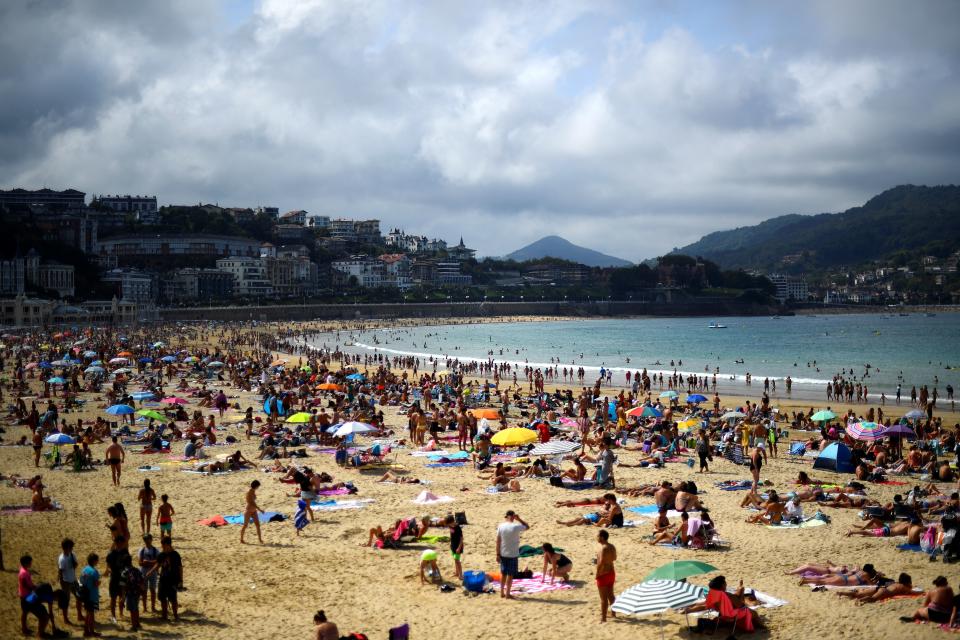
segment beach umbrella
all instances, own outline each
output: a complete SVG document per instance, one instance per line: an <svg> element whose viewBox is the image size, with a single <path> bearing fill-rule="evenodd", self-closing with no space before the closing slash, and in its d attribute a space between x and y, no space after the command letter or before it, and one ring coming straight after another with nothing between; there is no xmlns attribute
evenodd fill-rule
<svg viewBox="0 0 960 640"><path fill-rule="evenodd" d="M300 367L301 371L310 373L311 371L312 373L312 369L313 368L308 365L304 365Z"/></svg>
<svg viewBox="0 0 960 640"><path fill-rule="evenodd" d="M903 417L908 420L922 419L926 417L926 413L918 409L914 409L906 413Z"/></svg>
<svg viewBox="0 0 960 640"><path fill-rule="evenodd" d="M538 444L528 453L535 456L544 455L559 455L569 453L578 449L582 446L581 443L570 441L559 440Z"/></svg>
<svg viewBox="0 0 960 640"><path fill-rule="evenodd" d="M218 361L211 361L213 362L208 362L206 366L216 368L223 367L225 363Z"/></svg>
<svg viewBox="0 0 960 640"><path fill-rule="evenodd" d="M160 341L158 341L152 344L152 348L161 348L165 346L164 342Z"/></svg>
<svg viewBox="0 0 960 640"><path fill-rule="evenodd" d="M162 361L166 363L172 363L176 361L176 357L172 355L168 355L161 358L159 359Z"/></svg>
<svg viewBox="0 0 960 640"><path fill-rule="evenodd" d="M698 404L707 401L706 397L700 394L691 394L693 395L688 395L686 399L687 403Z"/></svg>
<svg viewBox="0 0 960 640"><path fill-rule="evenodd" d="M718 570L714 566L704 562L693 560L674 560L654 570L643 578L644 582L654 580L683 580L692 576L711 572Z"/></svg>
<svg viewBox="0 0 960 640"><path fill-rule="evenodd" d="M45 361L40 361L38 365L40 368L47 369L52 368L51 363L47 361L43 360Z"/></svg>
<svg viewBox="0 0 960 640"><path fill-rule="evenodd" d="M728 420L741 418L745 418L747 415L739 411L730 411L720 416L724 420Z"/></svg>
<svg viewBox="0 0 960 640"><path fill-rule="evenodd" d="M83 357L88 358L94 358L97 356L97 352L90 350L83 352Z"/></svg>
<svg viewBox="0 0 960 640"><path fill-rule="evenodd" d="M865 422L851 423L846 426L846 432L853 438L858 440L869 441L877 440L885 437L883 425L873 422Z"/></svg>
<svg viewBox="0 0 960 640"><path fill-rule="evenodd" d="M151 363L152 362L152 358L146 357L142 357L137 361L143 364Z"/></svg>
<svg viewBox="0 0 960 640"><path fill-rule="evenodd" d="M660 624L661 630L661 637L663 636L662 613L671 609L677 609L691 605L702 599L704 589L699 586L684 582L663 579L647 581L629 588L617 597L611 607L612 611L626 615L638 615L661 614Z"/></svg>
<svg viewBox="0 0 960 640"><path fill-rule="evenodd" d="M468 412L469 413L478 419L499 420L500 418L500 411L495 408L487 407L489 408L481 408L469 409Z"/></svg>
<svg viewBox="0 0 960 640"><path fill-rule="evenodd" d="M833 411L827 410L820 410L811 416L811 420L815 422L826 422L834 419L838 416Z"/></svg>
<svg viewBox="0 0 960 640"><path fill-rule="evenodd" d="M530 429L516 427L501 430L494 434L491 439L491 443L498 446L520 446L532 443L536 441L538 437L536 432Z"/></svg>
<svg viewBox="0 0 960 640"><path fill-rule="evenodd" d="M675 399L680 395L676 391L672 390L667 391L663 392L658 396L661 398L666 398Z"/></svg>
<svg viewBox="0 0 960 640"><path fill-rule="evenodd" d="M169 404L184 405L188 404L188 401L182 398L178 397L169 397L161 399L161 403Z"/></svg>
<svg viewBox="0 0 960 640"><path fill-rule="evenodd" d="M44 439L44 442L59 445L76 444L76 440L72 437L63 433L52 433Z"/></svg>
<svg viewBox="0 0 960 640"><path fill-rule="evenodd" d="M896 424L889 427L885 427L881 430L884 437L893 436L903 436L909 439L914 439L917 437L913 428L908 425L902 424Z"/></svg>
<svg viewBox="0 0 960 640"><path fill-rule="evenodd" d="M364 380L364 376L362 374L358 373L354 373L347 376L345 378L349 380L360 381Z"/></svg>
<svg viewBox="0 0 960 640"><path fill-rule="evenodd" d="M645 406L636 407L627 412L627 415L632 417L653 418L657 418L662 417L663 413L658 409L652 406L644 405Z"/></svg>
<svg viewBox="0 0 960 640"><path fill-rule="evenodd" d="M137 392L131 393L131 397L137 401L141 401L155 398L155 393L148 391L141 391Z"/></svg>
<svg viewBox="0 0 960 640"><path fill-rule="evenodd" d="M185 363L190 363L188 364L196 363L199 359L194 356L189 356L182 361Z"/></svg>
<svg viewBox="0 0 960 640"><path fill-rule="evenodd" d="M151 419L162 421L166 421L166 416L154 410L148 409L143 409L136 412L137 415Z"/></svg>
<svg viewBox="0 0 960 640"><path fill-rule="evenodd" d="M72 366L74 363L70 360L64 360L62 359L51 362L51 365L55 367L63 367Z"/></svg>
<svg viewBox="0 0 960 640"><path fill-rule="evenodd" d="M57 385L61 385L66 383L66 381L63 377L55 376L47 380L47 383Z"/></svg>
<svg viewBox="0 0 960 640"><path fill-rule="evenodd" d="M113 415L129 415L135 412L134 408L128 405L122 404L117 404L111 406L106 409L106 413Z"/></svg>
<svg viewBox="0 0 960 640"><path fill-rule="evenodd" d="M99 366L89 366L84 370L84 374L97 374L104 373L105 369Z"/></svg>
<svg viewBox="0 0 960 640"><path fill-rule="evenodd" d="M117 357L122 357L124 358L131 357L135 354L129 351L122 351L117 354Z"/></svg>
<svg viewBox="0 0 960 640"><path fill-rule="evenodd" d="M299 412L294 414L287 418L285 422L290 423L307 423L311 420L312 414L305 412Z"/></svg>
<svg viewBox="0 0 960 640"><path fill-rule="evenodd" d="M324 383L317 386L317 389L321 390L336 391L342 390L340 386L334 383Z"/></svg>
<svg viewBox="0 0 960 640"><path fill-rule="evenodd" d="M93 361L89 364L92 366L102 366L103 364L104 363L100 360L98 359Z"/></svg>
<svg viewBox="0 0 960 640"><path fill-rule="evenodd" d="M114 375L119 375L128 373L132 372L130 371L132 370L126 367L123 367L116 369L111 373Z"/></svg>
<svg viewBox="0 0 960 640"><path fill-rule="evenodd" d="M35 368L39 366L37 362L31 362L24 366L25 371L26 370L30 370Z"/></svg>
<svg viewBox="0 0 960 640"><path fill-rule="evenodd" d="M353 434L360 434L374 432L378 431L377 428L369 424L355 421L348 421L339 426L333 435L336 437L344 437Z"/></svg>
<svg viewBox="0 0 960 640"><path fill-rule="evenodd" d="M273 361L270 366L275 367L284 365L286 362L286 360L280 359Z"/></svg>
<svg viewBox="0 0 960 640"><path fill-rule="evenodd" d="M128 362L127 358L119 356L109 360L109 364L124 364Z"/></svg>

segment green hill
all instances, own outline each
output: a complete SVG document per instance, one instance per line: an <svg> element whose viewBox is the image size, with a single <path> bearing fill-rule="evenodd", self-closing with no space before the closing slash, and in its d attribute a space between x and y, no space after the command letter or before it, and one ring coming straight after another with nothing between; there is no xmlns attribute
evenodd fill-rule
<svg viewBox="0 0 960 640"><path fill-rule="evenodd" d="M754 268L766 270L807 271L843 265L858 264L886 257L898 251L945 256L960 248L960 187L953 185L932 187L905 185L885 191L864 204L841 213L810 215L791 214L770 219L757 225L708 234L695 243L676 249L673 253L702 257L720 264L724 268Z"/></svg>

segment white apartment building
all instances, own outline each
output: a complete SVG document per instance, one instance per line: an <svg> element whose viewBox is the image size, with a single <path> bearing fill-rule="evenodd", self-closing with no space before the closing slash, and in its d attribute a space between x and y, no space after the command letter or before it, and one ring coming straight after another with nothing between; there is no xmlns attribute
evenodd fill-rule
<svg viewBox="0 0 960 640"><path fill-rule="evenodd" d="M804 302L808 300L809 296L808 286L805 280L801 278L797 278L778 274L767 276L776 287L775 297L779 302L784 303L790 300L798 302Z"/></svg>
<svg viewBox="0 0 960 640"><path fill-rule="evenodd" d="M365 255L356 255L344 260L334 261L331 265L332 269L343 274L345 280L349 280L351 276L355 277L359 286L366 288L376 288L385 286L385 275L386 271L384 263L380 260L371 258Z"/></svg>
<svg viewBox="0 0 960 640"><path fill-rule="evenodd" d="M273 287L267 273L267 265L264 259L242 256L230 256L230 257L218 259L216 265L217 269L231 273L234 279L234 294L243 297L253 297L268 296L273 294Z"/></svg>

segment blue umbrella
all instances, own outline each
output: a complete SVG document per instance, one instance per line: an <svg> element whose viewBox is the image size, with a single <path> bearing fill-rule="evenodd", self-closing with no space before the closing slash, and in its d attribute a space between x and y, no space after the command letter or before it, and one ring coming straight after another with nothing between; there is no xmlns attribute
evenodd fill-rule
<svg viewBox="0 0 960 640"><path fill-rule="evenodd" d="M66 434L62 433L52 433L46 437L44 441L47 443L59 445L75 444L76 440L72 437Z"/></svg>
<svg viewBox="0 0 960 640"><path fill-rule="evenodd" d="M645 406L642 412L641 416L645 418L657 418L662 417L663 413L659 410L654 407L650 406Z"/></svg>
<svg viewBox="0 0 960 640"><path fill-rule="evenodd" d="M693 395L688 395L686 401L689 403L695 404L707 401L706 397L700 394L691 394Z"/></svg>
<svg viewBox="0 0 960 640"><path fill-rule="evenodd" d="M166 363L171 363L176 361L176 357L172 355L168 355L163 357L160 360Z"/></svg>
<svg viewBox="0 0 960 640"><path fill-rule="evenodd" d="M98 373L102 373L106 370L104 368L99 366L91 365L84 370L84 374Z"/></svg>
<svg viewBox="0 0 960 640"><path fill-rule="evenodd" d="M131 394L132 398L138 401L142 401L142 400L155 398L155 394L153 392L145 391L138 391L140 392L135 392Z"/></svg>
<svg viewBox="0 0 960 640"><path fill-rule="evenodd" d="M144 364L153 362L152 361L152 359L148 357L144 357L139 359L139 362Z"/></svg>
<svg viewBox="0 0 960 640"><path fill-rule="evenodd" d="M47 379L47 383L52 384L57 384L61 385L66 383L66 380L64 378L57 376Z"/></svg>
<svg viewBox="0 0 960 640"><path fill-rule="evenodd" d="M51 363L45 360L41 361L38 365L38 367L43 368L52 368Z"/></svg>
<svg viewBox="0 0 960 640"><path fill-rule="evenodd" d="M89 364L92 366L100 366L104 363L99 359L93 361Z"/></svg>
<svg viewBox="0 0 960 640"><path fill-rule="evenodd" d="M113 415L129 415L135 412L134 408L124 404L117 404L113 405L106 409L106 413Z"/></svg>
<svg viewBox="0 0 960 640"><path fill-rule="evenodd" d="M364 376L362 374L358 373L354 373L347 376L345 377L349 380L364 380Z"/></svg>
<svg viewBox="0 0 960 640"><path fill-rule="evenodd" d="M97 356L97 352L90 350L83 352L83 356L86 358L94 358Z"/></svg>

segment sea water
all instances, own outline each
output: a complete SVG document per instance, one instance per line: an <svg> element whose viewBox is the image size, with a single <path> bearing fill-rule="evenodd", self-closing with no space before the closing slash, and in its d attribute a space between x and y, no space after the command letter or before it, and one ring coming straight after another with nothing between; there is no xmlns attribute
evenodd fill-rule
<svg viewBox="0 0 960 640"><path fill-rule="evenodd" d="M601 367L613 370L615 384L624 385L626 371L639 371L707 375L709 380L717 369L718 389L743 391L748 372L752 377L751 394L759 394L765 377L777 382L777 395L784 395L786 376L791 376L795 397L825 398L825 386L836 374L865 383L872 399L884 393L891 402L900 382L904 399L909 402L910 386L938 388L940 398L946 400L946 386L960 384L960 314L944 313L933 316L916 313L907 315L891 314L807 315L777 317L600 319L406 327L340 334L339 341L327 336L310 341L316 346L350 345L352 350L389 355L418 355L423 370L430 358L439 359L442 370L448 359L506 362L518 365L522 373L523 366L586 368L585 382L592 383ZM722 324L726 328L710 328L711 323Z"/></svg>

